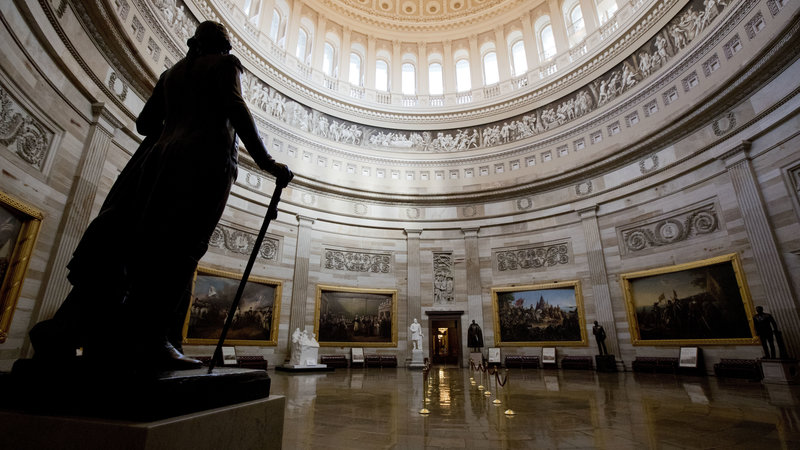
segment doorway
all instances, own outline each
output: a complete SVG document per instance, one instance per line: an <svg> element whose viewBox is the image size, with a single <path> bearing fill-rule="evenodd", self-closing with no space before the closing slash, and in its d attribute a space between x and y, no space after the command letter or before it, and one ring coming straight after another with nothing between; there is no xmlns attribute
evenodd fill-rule
<svg viewBox="0 0 800 450"><path fill-rule="evenodd" d="M460 326L462 311L431 311L427 313L429 317L429 344L431 359L431 363L435 365L455 365L460 367L461 359L461 328Z"/></svg>

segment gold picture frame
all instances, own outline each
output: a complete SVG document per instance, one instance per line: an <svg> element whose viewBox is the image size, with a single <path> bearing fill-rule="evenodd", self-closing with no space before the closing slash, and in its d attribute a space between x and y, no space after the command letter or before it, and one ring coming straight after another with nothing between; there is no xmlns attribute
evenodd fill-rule
<svg viewBox="0 0 800 450"><path fill-rule="evenodd" d="M30 205L5 193L0 190L0 343L6 342L9 330L21 291L27 270L43 218L42 212Z"/></svg>
<svg viewBox="0 0 800 450"><path fill-rule="evenodd" d="M681 346L753 344L758 344L752 320L754 309L739 257L734 253L698 261L624 274L621 279L633 345L658 345Z"/></svg>
<svg viewBox="0 0 800 450"><path fill-rule="evenodd" d="M491 290L495 339L496 346L540 346L544 347L583 346L588 345L580 280L505 287L495 287Z"/></svg>
<svg viewBox="0 0 800 450"><path fill-rule="evenodd" d="M341 347L397 347L398 334L397 325L397 289L371 289L324 285L317 285L315 309L314 331L320 346Z"/></svg>
<svg viewBox="0 0 800 450"><path fill-rule="evenodd" d="M193 284L192 297L183 330L183 343L188 344L211 345L217 344L226 318L241 280L242 274L198 266ZM238 310L224 343L230 345L276 346L278 341L278 330L282 289L282 282L274 279L250 275L246 286Z"/></svg>

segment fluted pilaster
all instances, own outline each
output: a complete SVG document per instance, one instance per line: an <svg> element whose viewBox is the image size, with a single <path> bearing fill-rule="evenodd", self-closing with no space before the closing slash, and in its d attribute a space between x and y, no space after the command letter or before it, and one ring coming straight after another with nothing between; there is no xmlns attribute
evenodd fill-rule
<svg viewBox="0 0 800 450"><path fill-rule="evenodd" d="M291 310L289 322L289 335L296 329L304 330L306 325L306 306L309 296L308 292L309 268L309 261L310 257L312 226L315 220L309 217L297 215L298 227L295 257L295 262L292 286L291 306ZM291 351L291 340L287 341L287 358Z"/></svg>
<svg viewBox="0 0 800 450"><path fill-rule="evenodd" d="M479 245L478 236L479 228L474 228L461 228L464 234L465 248L466 272L466 285L468 304L468 319L473 320L480 324L484 330L491 329L491 325L487 328L487 324L483 322L483 305Z"/></svg>
<svg viewBox="0 0 800 450"><path fill-rule="evenodd" d="M407 311L406 324L410 323L415 318L421 319L422 314L421 303L421 272L420 241L421 229L406 229L405 231L407 238ZM409 341L407 348L410 350L412 347Z"/></svg>

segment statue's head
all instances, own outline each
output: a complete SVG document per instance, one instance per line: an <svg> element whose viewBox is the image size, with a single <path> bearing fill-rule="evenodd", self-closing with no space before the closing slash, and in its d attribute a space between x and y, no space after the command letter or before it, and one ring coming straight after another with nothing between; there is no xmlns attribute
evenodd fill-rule
<svg viewBox="0 0 800 450"><path fill-rule="evenodd" d="M598 325L598 321L595 320L594 323L594 325Z"/></svg>
<svg viewBox="0 0 800 450"><path fill-rule="evenodd" d="M763 313L763 307L761 306L757 306L756 308L756 312L759 314Z"/></svg>
<svg viewBox="0 0 800 450"><path fill-rule="evenodd" d="M189 48L189 54L199 55L208 54L227 54L232 48L227 30L221 23L212 21L205 21L197 26L194 36L187 41Z"/></svg>

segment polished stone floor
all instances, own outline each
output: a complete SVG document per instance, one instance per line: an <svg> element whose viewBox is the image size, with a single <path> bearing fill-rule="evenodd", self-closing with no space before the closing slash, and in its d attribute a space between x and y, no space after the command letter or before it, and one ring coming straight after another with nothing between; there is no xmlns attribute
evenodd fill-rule
<svg viewBox="0 0 800 450"><path fill-rule="evenodd" d="M338 369L334 372L299 375L271 371L272 393L287 396L283 449L318 449L515 448L679 449L684 448L753 449L800 449L800 388L729 379L624 373L612 374L578 371L510 370L504 387L497 387L497 380L466 369L434 367L425 382L422 372L403 369ZM478 385L485 385L491 396L478 389ZM424 406L431 412L427 416L419 413ZM509 408L517 414L511 416L504 414ZM424 404L423 392L429 400Z"/></svg>

